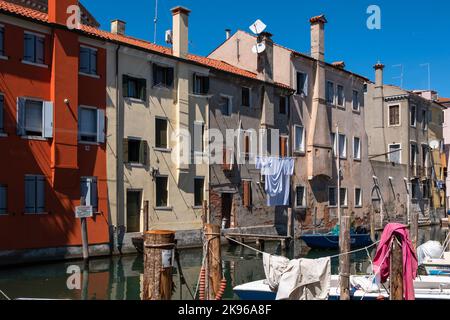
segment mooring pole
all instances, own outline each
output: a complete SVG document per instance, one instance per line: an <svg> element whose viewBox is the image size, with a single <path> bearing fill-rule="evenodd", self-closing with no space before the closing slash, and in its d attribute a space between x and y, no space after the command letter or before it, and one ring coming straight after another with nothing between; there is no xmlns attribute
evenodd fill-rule
<svg viewBox="0 0 450 320"><path fill-rule="evenodd" d="M350 216L344 214L341 218L340 231L339 242L340 252L341 256L339 258L340 280L340 300L350 300L350 255L348 254L350 251Z"/></svg>
<svg viewBox="0 0 450 320"><path fill-rule="evenodd" d="M375 217L375 212L373 209L372 212L370 214L370 234L372 242L376 242L376 238L375 225L376 222Z"/></svg>
<svg viewBox="0 0 450 320"><path fill-rule="evenodd" d="M147 232L149 229L149 201L145 201L144 204L144 232Z"/></svg>
<svg viewBox="0 0 450 320"><path fill-rule="evenodd" d="M83 260L86 261L90 260L89 259L89 246L88 237L87 222L87 218L82 218L80 219L81 223L82 245ZM80 202L81 207L86 205L86 201L84 197L81 197Z"/></svg>
<svg viewBox="0 0 450 320"><path fill-rule="evenodd" d="M402 248L398 238L394 237L391 250L390 257L390 300L403 300L403 263Z"/></svg>
<svg viewBox="0 0 450 320"><path fill-rule="evenodd" d="M171 231L149 231L144 234L144 285L143 300L171 300L172 296L173 281L172 276L173 261L175 244L175 232Z"/></svg>
<svg viewBox="0 0 450 320"><path fill-rule="evenodd" d="M291 238L292 241L294 239L293 224L293 210L292 208L288 208L287 215L287 237Z"/></svg>
<svg viewBox="0 0 450 320"><path fill-rule="evenodd" d="M410 213L411 218L410 233L412 243L414 248L417 249L418 241L418 233L419 215L417 211L415 209L414 211Z"/></svg>
<svg viewBox="0 0 450 320"><path fill-rule="evenodd" d="M222 278L222 269L221 246L221 229L219 225L205 224L205 235L208 242L208 256L207 260L208 268L208 282L209 286L208 291L208 300L215 300L220 290Z"/></svg>

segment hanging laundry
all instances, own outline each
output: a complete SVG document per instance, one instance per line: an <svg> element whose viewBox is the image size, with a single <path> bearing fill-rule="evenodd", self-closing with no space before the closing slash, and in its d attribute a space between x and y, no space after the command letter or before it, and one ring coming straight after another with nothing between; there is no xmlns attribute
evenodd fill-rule
<svg viewBox="0 0 450 320"><path fill-rule="evenodd" d="M290 190L290 178L294 172L294 167L295 163L293 158L260 157L257 157L256 162L256 169L261 170L261 174L265 176L265 190L267 194L267 206L289 206Z"/></svg>
<svg viewBox="0 0 450 320"><path fill-rule="evenodd" d="M314 259L307 259L289 260L283 257L271 256L265 253L263 256L263 263L267 282L272 291L277 291L277 300L327 300L329 296L331 276L331 262L330 258Z"/></svg>
<svg viewBox="0 0 450 320"><path fill-rule="evenodd" d="M395 236L399 236L401 242L403 259L403 276L404 296L405 300L415 300L414 285L414 281L417 276L418 263L416 253L409 237L409 233L405 225L395 223L391 223L386 226L383 232L380 243L378 247L376 255L373 262L375 274L379 274L381 284L388 280L390 269L390 261L389 256L391 249L391 239Z"/></svg>

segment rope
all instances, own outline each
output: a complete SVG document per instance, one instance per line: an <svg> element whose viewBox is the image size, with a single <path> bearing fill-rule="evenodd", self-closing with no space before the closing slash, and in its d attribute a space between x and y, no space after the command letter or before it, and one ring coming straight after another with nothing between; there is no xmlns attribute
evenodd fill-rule
<svg viewBox="0 0 450 320"><path fill-rule="evenodd" d="M234 239L227 236L225 236L225 238L240 245L248 248L258 253L262 254L266 254L266 253L261 251L257 249L247 245Z"/></svg>
<svg viewBox="0 0 450 320"><path fill-rule="evenodd" d="M7 296L1 289L0 292L6 299L7 300L13 300Z"/></svg>

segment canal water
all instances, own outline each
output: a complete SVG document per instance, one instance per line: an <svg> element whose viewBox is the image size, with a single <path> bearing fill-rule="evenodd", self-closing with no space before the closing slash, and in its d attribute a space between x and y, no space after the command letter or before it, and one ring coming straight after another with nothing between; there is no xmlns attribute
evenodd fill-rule
<svg viewBox="0 0 450 320"><path fill-rule="evenodd" d="M143 256L135 255L91 260L89 266L89 272L85 272L80 290L68 288L68 268L76 266L83 270L83 262L68 262L19 267L8 269L0 269L0 289L11 298L37 298L87 300L140 300L142 295L143 271ZM253 281L264 279L264 272L261 258L252 250L239 246L228 246L222 248L224 274L228 283L224 298L230 300L237 299L232 290L234 286ZM186 285L180 285L179 270L176 270L174 276L175 288L173 296L173 300L190 300L196 286L202 260L202 250L185 250L180 253L182 270L186 280ZM301 258L299 257L314 258L335 255L337 251L311 251L299 240L289 254L290 257ZM367 252L363 251L351 256L351 268L352 274L366 274L371 264ZM438 226L419 230L419 242L423 243L430 240L443 242L448 231L441 230ZM280 248L278 244L268 242L265 249L268 253L280 254ZM338 274L338 259L332 259L332 274ZM370 253L372 257L377 250L373 249ZM0 300L4 298L0 294Z"/></svg>

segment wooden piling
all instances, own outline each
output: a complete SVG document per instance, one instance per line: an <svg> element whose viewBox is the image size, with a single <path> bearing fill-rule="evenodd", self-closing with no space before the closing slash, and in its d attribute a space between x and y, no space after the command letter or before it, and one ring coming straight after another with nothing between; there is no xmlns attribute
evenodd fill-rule
<svg viewBox="0 0 450 320"><path fill-rule="evenodd" d="M391 251L390 256L390 300L403 300L403 263L402 248L400 242L396 236L393 242Z"/></svg>
<svg viewBox="0 0 450 320"><path fill-rule="evenodd" d="M144 204L144 232L147 232L149 229L149 201L145 201Z"/></svg>
<svg viewBox="0 0 450 320"><path fill-rule="evenodd" d="M292 240L294 236L294 230L293 225L294 227L293 218L293 212L292 208L288 208L287 217L287 237L290 237Z"/></svg>
<svg viewBox="0 0 450 320"><path fill-rule="evenodd" d="M350 254L344 254L350 252L351 245L350 244L350 216L341 216L339 243L340 251L341 255L339 259L340 279L340 300L350 300Z"/></svg>
<svg viewBox="0 0 450 320"><path fill-rule="evenodd" d="M143 300L171 300L173 287L172 272L173 259L175 244L175 232L171 231L149 231L144 234L144 279Z"/></svg>
<svg viewBox="0 0 450 320"><path fill-rule="evenodd" d="M411 240L412 243L414 248L417 249L418 241L418 232L419 216L418 212L414 210L411 214L410 234Z"/></svg>
<svg viewBox="0 0 450 320"><path fill-rule="evenodd" d="M205 235L208 242L208 264L207 271L208 279L208 300L215 300L216 297L220 290L222 278L222 269L221 246L221 227L217 225L207 224L205 226Z"/></svg>
<svg viewBox="0 0 450 320"><path fill-rule="evenodd" d="M375 222L376 224L375 215L375 211L372 211L370 214L370 232L371 240L374 242L376 242L376 234L375 229L376 231Z"/></svg>

